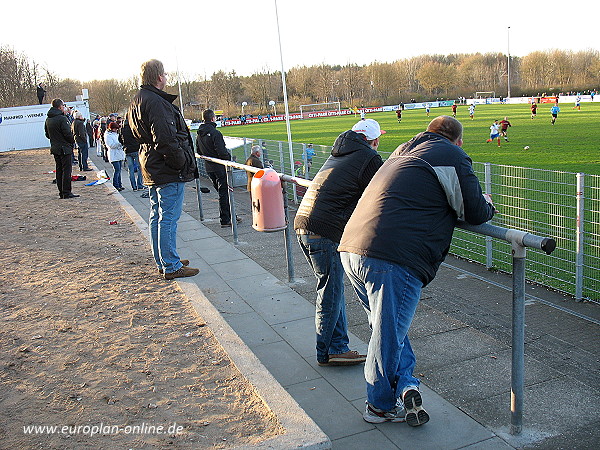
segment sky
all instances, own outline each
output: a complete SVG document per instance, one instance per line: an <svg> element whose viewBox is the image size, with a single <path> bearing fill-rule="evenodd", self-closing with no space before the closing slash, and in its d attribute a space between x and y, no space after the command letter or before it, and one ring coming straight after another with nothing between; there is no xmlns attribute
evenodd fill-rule
<svg viewBox="0 0 600 450"><path fill-rule="evenodd" d="M43 1L31 0L3 2L0 46L7 46L44 66L60 77L86 81L97 79L127 79L138 74L141 63L152 58L161 59L167 72L178 72L185 78L209 77L217 70L234 71L241 76L265 70L281 70L281 64L275 7L278 11L284 69L304 65L388 62L426 54L509 52L514 56L524 56L531 52L555 49L578 51L587 49L600 50L600 13L589 9L588 0L505 0L497 2L466 0L362 0L224 0L220 1L188 0Z"/></svg>

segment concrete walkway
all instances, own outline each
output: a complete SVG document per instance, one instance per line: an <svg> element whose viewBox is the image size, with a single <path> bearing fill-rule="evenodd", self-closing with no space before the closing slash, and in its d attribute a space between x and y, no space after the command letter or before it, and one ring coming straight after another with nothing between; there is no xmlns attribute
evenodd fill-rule
<svg viewBox="0 0 600 450"><path fill-rule="evenodd" d="M373 425L363 421L365 389L362 367L319 367L314 357L314 282L308 266L296 247L294 257L297 282L288 284L283 233L259 233L252 230L248 193L236 190L236 206L244 221L239 227L240 241L237 246L231 243L231 229L220 229L218 218L218 200L214 189L203 197L204 222L199 221L194 184L189 182L178 232L178 248L181 255L201 270L199 275L179 281L185 293L195 298L198 313L203 315L208 301L242 342L327 436L333 448L346 449L472 448L499 449L528 447L553 448L584 448L598 442L599 406L598 342L600 314L596 305L574 303L557 294L533 286L534 294L577 311L582 319L531 299L527 312L526 389L524 431L519 437L509 435L510 413L510 319L510 279L505 275L489 273L478 266L454 260L440 270L437 280L426 288L410 334L418 361L417 372L423 383L424 404L432 419L423 427L412 428L404 424ZM354 300L349 286L347 296L352 349L366 352L369 332L365 314ZM128 188L121 192L123 206L142 229L146 226L149 202ZM313 448L328 447L327 439L320 439L315 427L314 437L305 443ZM554 327L565 327L567 336L560 339L546 329ZM93 155L94 164L112 174L112 167ZM266 402L288 402L282 395ZM246 375L253 365L238 368ZM122 185L130 186L125 171ZM301 425L299 430L312 430L310 425ZM577 360L563 364L570 355ZM288 447L280 442L274 447Z"/></svg>

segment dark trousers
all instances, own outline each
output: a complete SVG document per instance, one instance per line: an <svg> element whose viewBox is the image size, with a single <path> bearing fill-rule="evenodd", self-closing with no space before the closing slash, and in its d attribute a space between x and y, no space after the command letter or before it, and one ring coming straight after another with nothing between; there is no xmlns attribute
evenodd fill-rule
<svg viewBox="0 0 600 450"><path fill-rule="evenodd" d="M59 195L62 199L66 195L70 194L72 188L71 183L72 165L71 160L72 162L73 153L68 153L70 154L53 155L55 160L56 166L56 181L57 187L59 191Z"/></svg>
<svg viewBox="0 0 600 450"><path fill-rule="evenodd" d="M223 167L213 172L207 172L213 184L219 195L219 202L220 224L227 224L231 223L231 218L229 198L228 190L227 175L225 168Z"/></svg>
<svg viewBox="0 0 600 450"><path fill-rule="evenodd" d="M88 163L89 149L87 141L83 141L83 142L78 141L77 143L78 147L78 160L79 170L84 170L89 169Z"/></svg>

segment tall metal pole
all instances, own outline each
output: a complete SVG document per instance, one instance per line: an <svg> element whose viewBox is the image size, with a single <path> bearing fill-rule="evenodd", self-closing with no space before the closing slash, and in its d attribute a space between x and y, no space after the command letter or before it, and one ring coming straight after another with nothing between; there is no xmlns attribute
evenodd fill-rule
<svg viewBox="0 0 600 450"><path fill-rule="evenodd" d="M277 30L280 55L281 67L281 74L285 109L286 125L288 141L291 173L293 176L294 172L294 161L291 132L289 114L289 109L287 93L286 80L283 60L282 51L280 31L278 15L277 0L274 0L275 8Z"/></svg>
<svg viewBox="0 0 600 450"><path fill-rule="evenodd" d="M507 32L507 51L508 55L507 64L507 98L511 98L510 77L510 27L509 25Z"/></svg>

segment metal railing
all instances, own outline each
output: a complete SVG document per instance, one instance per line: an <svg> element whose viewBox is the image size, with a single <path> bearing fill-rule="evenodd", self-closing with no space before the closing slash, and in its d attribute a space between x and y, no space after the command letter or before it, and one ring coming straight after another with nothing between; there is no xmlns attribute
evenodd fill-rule
<svg viewBox="0 0 600 450"><path fill-rule="evenodd" d="M480 225L471 225L465 222L459 222L456 226L466 231L492 239L501 240L511 245L512 263L512 351L511 374L511 433L518 436L522 431L524 394L525 299L526 247L542 250L549 256L557 247L554 238L542 237L520 230L501 227L488 223ZM294 232L289 217L286 183L309 187L311 183L309 180L284 174L278 173L282 182L284 203L284 211L287 226L284 231L286 254L288 270L288 282L295 283L292 251L292 236ZM261 169L233 162L202 156L196 156L200 160L206 160L226 166L228 175L229 186L231 186L231 172L233 168L241 169L257 174ZM204 220L202 209L201 191L198 179L196 183L200 219ZM229 188L229 195L231 216L235 218L235 203L233 195L233 188ZM234 244L238 244L236 220L232 220L232 230L234 238Z"/></svg>
<svg viewBox="0 0 600 450"><path fill-rule="evenodd" d="M548 258L536 254L527 260L528 280L573 295L577 301L587 300L600 303L600 176L475 162L472 166L482 183L482 190L492 195L499 213L491 220L492 224L537 234L555 236L559 248ZM305 154L306 143L293 143L293 160L289 155L287 142L258 139L243 138L244 145L232 152L240 158L247 158L252 144L259 144L263 149L263 160L278 172L311 179L330 155L331 146L314 145L315 154L312 167L309 172ZM484 265L489 269L495 269L509 272L511 265L511 249L505 242L460 229L455 231L450 252L455 255ZM294 189L289 191L291 201L298 202L301 197L301 190ZM390 153L380 153L385 160Z"/></svg>

